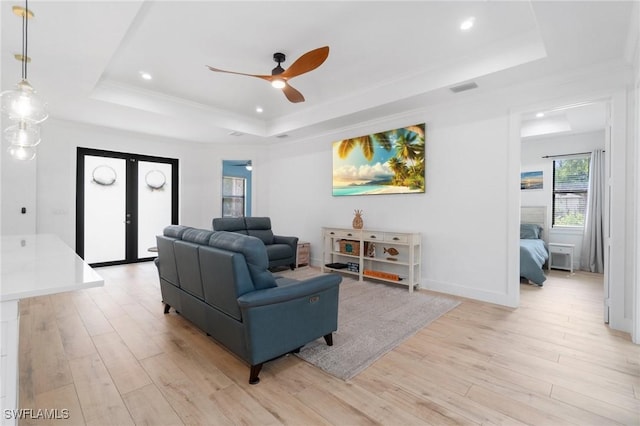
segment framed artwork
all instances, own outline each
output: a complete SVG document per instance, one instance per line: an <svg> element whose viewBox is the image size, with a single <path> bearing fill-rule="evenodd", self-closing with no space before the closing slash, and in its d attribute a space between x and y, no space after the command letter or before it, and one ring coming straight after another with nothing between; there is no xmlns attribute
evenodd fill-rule
<svg viewBox="0 0 640 426"><path fill-rule="evenodd" d="M543 189L543 171L531 171L529 172L521 172L521 190Z"/></svg>
<svg viewBox="0 0 640 426"><path fill-rule="evenodd" d="M425 192L425 123L334 142L332 151L333 159L333 196L421 193Z"/></svg>

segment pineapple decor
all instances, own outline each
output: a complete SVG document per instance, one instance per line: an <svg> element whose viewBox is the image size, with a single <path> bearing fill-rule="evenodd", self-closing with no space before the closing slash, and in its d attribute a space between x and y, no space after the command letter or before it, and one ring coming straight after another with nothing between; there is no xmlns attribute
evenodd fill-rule
<svg viewBox="0 0 640 426"><path fill-rule="evenodd" d="M354 212L355 216L353 220L352 225L354 229L362 229L363 227L362 210L355 209Z"/></svg>

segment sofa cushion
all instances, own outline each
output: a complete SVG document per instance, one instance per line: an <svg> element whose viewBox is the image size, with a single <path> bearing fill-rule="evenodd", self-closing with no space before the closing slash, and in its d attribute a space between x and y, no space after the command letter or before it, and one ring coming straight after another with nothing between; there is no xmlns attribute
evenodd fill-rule
<svg viewBox="0 0 640 426"><path fill-rule="evenodd" d="M182 236L182 240L192 242L198 244L208 244L210 238L213 233L213 231L204 230L200 229L189 229L185 230Z"/></svg>
<svg viewBox="0 0 640 426"><path fill-rule="evenodd" d="M165 227L163 232L164 236L172 238L175 238L180 239L185 231L187 230L194 229L192 228L187 226L181 225L170 225L166 227Z"/></svg>
<svg viewBox="0 0 640 426"><path fill-rule="evenodd" d="M156 236L156 245L158 248L158 259L161 260L157 263L159 270L160 277L169 283L178 287L180 287L180 283L178 275L173 244L175 240L180 239L185 231L194 229L190 227L182 225L170 225L164 228L162 236Z"/></svg>
<svg viewBox="0 0 640 426"><path fill-rule="evenodd" d="M293 255L292 249L289 245L281 244L274 244L266 246L268 257L270 261L289 258Z"/></svg>
<svg viewBox="0 0 640 426"><path fill-rule="evenodd" d="M214 218L212 222L214 232L215 231L225 231L241 233L247 235L247 231L246 227L245 218L243 217L231 218L227 217L225 218Z"/></svg>
<svg viewBox="0 0 640 426"><path fill-rule="evenodd" d="M252 230L250 229L247 231L248 235L258 238L267 246L273 244L274 240L274 235L272 231L270 230Z"/></svg>
<svg viewBox="0 0 640 426"><path fill-rule="evenodd" d="M160 278L177 287L180 287L180 282L178 276L177 268L174 249L174 243L177 239L164 236L156 236L156 243L158 250L157 266L159 271Z"/></svg>
<svg viewBox="0 0 640 426"><path fill-rule="evenodd" d="M269 261L265 246L255 237L247 236L233 232L220 231L212 234L209 241L209 246L241 253L244 255L254 286L256 290L269 288L277 286L273 276L268 270Z"/></svg>
<svg viewBox="0 0 640 426"><path fill-rule="evenodd" d="M241 253L232 252L209 246L200 246L199 251L201 271L205 301L226 314L239 321L242 320L241 312L237 302L238 297L249 292L255 291L245 258Z"/></svg>
<svg viewBox="0 0 640 426"><path fill-rule="evenodd" d="M180 283L180 287L184 290L197 297L203 299L204 295L198 253L199 245L191 242L178 240L174 242L174 249L178 275Z"/></svg>
<svg viewBox="0 0 640 426"><path fill-rule="evenodd" d="M269 217L245 217L246 228L249 236L254 236L261 239L265 245L269 245L274 243L274 235L271 228L271 222Z"/></svg>

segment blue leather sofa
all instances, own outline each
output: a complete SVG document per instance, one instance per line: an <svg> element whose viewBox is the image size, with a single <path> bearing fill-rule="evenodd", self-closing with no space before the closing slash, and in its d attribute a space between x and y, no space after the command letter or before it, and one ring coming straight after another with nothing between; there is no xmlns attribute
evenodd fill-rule
<svg viewBox="0 0 640 426"><path fill-rule="evenodd" d="M250 365L250 384L258 383L260 370L265 362L297 350L313 340L323 337L328 345L332 345L332 334L337 328L339 285L342 279L338 274L324 274L301 281L275 276L268 270L268 261L265 246L258 238L230 232L216 232L172 224L164 229L163 235L157 237L158 256L156 262L159 274L161 291L166 313L173 307L178 312Z"/></svg>
<svg viewBox="0 0 640 426"><path fill-rule="evenodd" d="M296 258L298 238L296 237L274 235L271 228L271 222L269 217L235 217L231 218L213 218L212 223L213 231L225 231L234 232L257 237L265 244L269 261L269 267L288 266L293 270L296 266Z"/></svg>

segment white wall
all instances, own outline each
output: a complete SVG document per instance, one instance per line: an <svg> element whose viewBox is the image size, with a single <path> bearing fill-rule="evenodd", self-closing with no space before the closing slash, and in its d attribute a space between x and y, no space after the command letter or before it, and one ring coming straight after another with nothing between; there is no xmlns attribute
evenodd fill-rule
<svg viewBox="0 0 640 426"><path fill-rule="evenodd" d="M50 119L43 128L43 142L38 146L37 163L37 233L54 233L61 237L70 247L75 247L75 215L76 155L77 147L81 147L175 158L179 159L180 200L179 223L191 226L210 229L212 217L220 216L221 206L221 188L222 160L230 158L254 158L255 147L225 147L218 145L209 145L139 134L101 127Z"/></svg>
<svg viewBox="0 0 640 426"><path fill-rule="evenodd" d="M636 2L632 11L634 18L631 22L635 24L629 40L629 56L633 65L633 87L629 90L632 107L630 111L630 117L629 121L631 128L630 135L631 145L636 149L633 163L635 176L630 186L630 199L635 200L631 221L635 227L635 241L630 251L631 258L630 262L632 266L630 273L633 283L631 294L631 313L633 321L632 332L632 339L636 344L640 344L640 169L640 94L640 4Z"/></svg>
<svg viewBox="0 0 640 426"><path fill-rule="evenodd" d="M422 275L425 288L506 304L507 276L503 266L506 258L507 220L506 200L507 188L507 111L488 113L485 103L463 106L451 106L415 113L367 126L359 127L302 141L274 146L269 152L268 169L271 190L263 204L268 204L275 231L294 235L311 242L312 264L319 265L322 261L321 229L322 225L350 227L354 209L363 209L365 228L420 232L423 237ZM332 197L332 142L346 138L395 128L426 121L426 194L421 194Z"/></svg>
<svg viewBox="0 0 640 426"><path fill-rule="evenodd" d="M605 148L605 134L604 130L587 133L553 136L538 138L525 138L522 143L521 158L521 164L522 172L533 171L543 171L543 188L539 190L521 190L521 205L526 206L547 206L547 225L551 228L552 218L553 158L541 158L548 156L587 152ZM574 269L580 269L580 262L583 234L583 229L572 229L552 228L547 234L551 243L575 244L574 259Z"/></svg>
<svg viewBox="0 0 640 426"><path fill-rule="evenodd" d="M7 143L3 140L0 146L1 154L0 168L2 201L1 205L2 217L0 232L3 235L32 234L36 233L36 175L37 159L30 161L19 161L12 158L6 151ZM22 208L26 208L26 213L22 213Z"/></svg>

